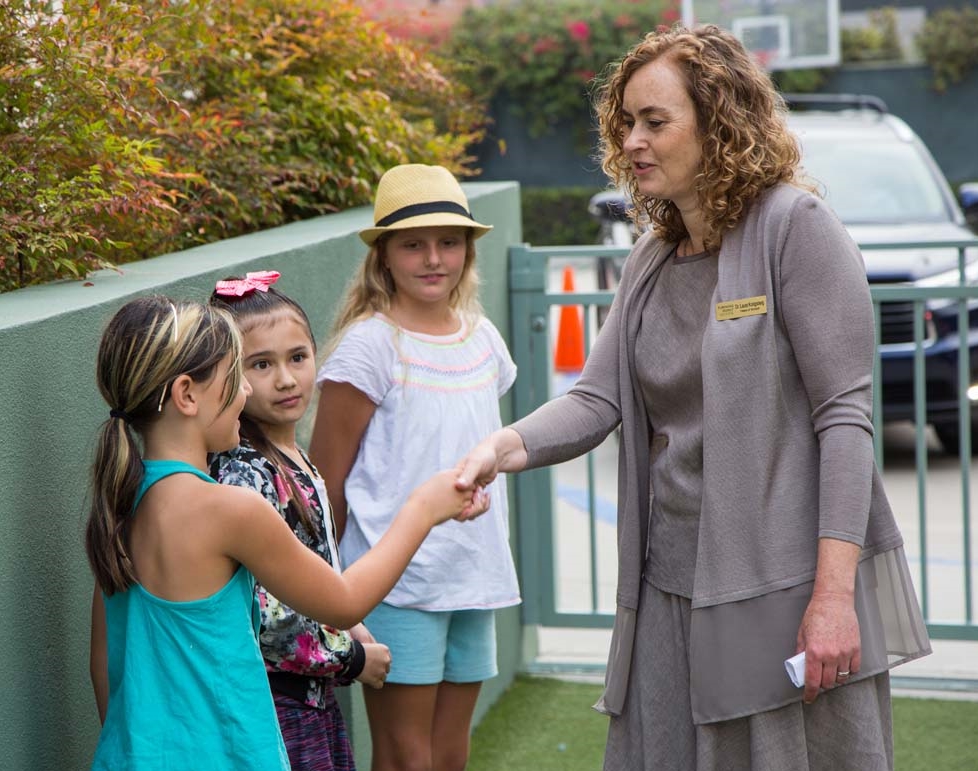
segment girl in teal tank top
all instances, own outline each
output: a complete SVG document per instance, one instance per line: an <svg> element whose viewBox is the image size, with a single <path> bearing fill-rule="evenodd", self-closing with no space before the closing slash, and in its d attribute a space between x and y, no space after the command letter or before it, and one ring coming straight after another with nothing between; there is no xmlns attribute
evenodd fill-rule
<svg viewBox="0 0 978 771"><path fill-rule="evenodd" d="M173 602L154 595L138 584L104 598L110 687L109 705L92 768L101 769L139 768L143 769L174 768L177 757L186 769L205 758L208 769L288 769L289 765L257 643L256 608L253 576L242 564L222 588L198 600ZM153 484L173 474L190 474L211 483L209 476L183 461L147 460L135 507Z"/></svg>
<svg viewBox="0 0 978 771"><path fill-rule="evenodd" d="M93 596L91 672L102 727L92 767L111 771L203 768L232 771L273 771L289 767L258 645L254 590L256 578L279 598L321 622L343 628L356 624L388 592L431 527L453 516L470 517L486 511L484 496L456 491L454 470L440 473L419 488L405 503L388 538L342 575L305 547L271 505L252 490L215 484L205 473L208 455L238 445L238 418L250 389L241 375L239 335L227 312L197 303L178 303L156 296L132 300L115 313L103 335L97 359L97 381L111 414L99 433L92 473L92 504L86 531L86 550L97 582Z"/></svg>

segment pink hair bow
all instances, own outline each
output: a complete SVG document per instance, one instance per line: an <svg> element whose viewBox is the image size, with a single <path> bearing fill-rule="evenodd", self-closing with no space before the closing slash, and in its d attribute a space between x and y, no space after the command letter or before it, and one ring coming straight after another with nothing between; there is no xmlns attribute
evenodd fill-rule
<svg viewBox="0 0 978 771"><path fill-rule="evenodd" d="M281 274L276 271L260 271L246 273L245 277L241 279L218 281L215 287L215 293L219 295L240 297L255 291L267 292L269 287L277 281Z"/></svg>

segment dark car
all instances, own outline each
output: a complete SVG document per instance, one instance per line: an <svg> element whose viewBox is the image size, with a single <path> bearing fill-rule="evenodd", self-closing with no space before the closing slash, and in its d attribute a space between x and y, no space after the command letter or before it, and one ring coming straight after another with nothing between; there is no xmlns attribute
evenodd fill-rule
<svg viewBox="0 0 978 771"><path fill-rule="evenodd" d="M792 110L788 122L801 140L804 170L823 186L825 197L857 243L879 245L919 242L961 241L975 238L947 181L922 141L904 121L889 113L881 101L872 97L834 95L825 97L787 97ZM939 300L926 303L924 342L927 416L947 452L959 451L958 396L958 301ZM913 392L913 302L882 302L881 307L881 382L884 421L914 418ZM954 286L959 284L958 248L895 248L862 249L870 284L898 284L922 287ZM970 302L968 344L971 352L968 384L978 383L978 303ZM978 250L970 248L965 251L967 284L978 284ZM971 425L978 425L978 407ZM971 193L962 188L963 198Z"/></svg>

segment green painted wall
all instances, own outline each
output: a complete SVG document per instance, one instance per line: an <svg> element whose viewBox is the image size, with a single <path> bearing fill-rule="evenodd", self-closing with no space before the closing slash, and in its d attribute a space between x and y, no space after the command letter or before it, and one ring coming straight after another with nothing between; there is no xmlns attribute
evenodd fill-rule
<svg viewBox="0 0 978 771"><path fill-rule="evenodd" d="M95 431L107 412L94 383L94 357L102 327L115 310L134 295L157 292L175 297L204 300L217 279L251 270L276 269L283 274L278 286L305 307L315 328L325 335L337 302L365 250L355 231L371 223L371 210L361 208L124 266L122 272L101 271L86 282L64 282L0 295L0 359L5 367L0 387L0 596L3 606L0 647L0 767L12 769L83 769L89 766L99 727L88 675L89 613L93 584L83 547L88 466ZM521 241L519 190L515 182L478 182L465 186L476 219L496 225L478 244L483 303L488 314L508 340L507 247ZM498 629L500 676L486 685L478 710L480 717L520 669L523 637L518 608L500 613ZM343 691L359 767L369 768L369 739L358 686ZM504 421L511 417L508 399L504 404Z"/></svg>

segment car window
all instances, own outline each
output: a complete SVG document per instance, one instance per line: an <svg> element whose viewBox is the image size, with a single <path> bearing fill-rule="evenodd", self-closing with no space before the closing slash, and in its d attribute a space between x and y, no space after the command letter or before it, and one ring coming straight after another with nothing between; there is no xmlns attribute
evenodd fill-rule
<svg viewBox="0 0 978 771"><path fill-rule="evenodd" d="M845 224L900 222L928 222L949 221L950 217L939 187L930 168L912 144L898 141L854 141L848 139L802 136L803 166L807 174L818 182L824 191L826 200Z"/></svg>

